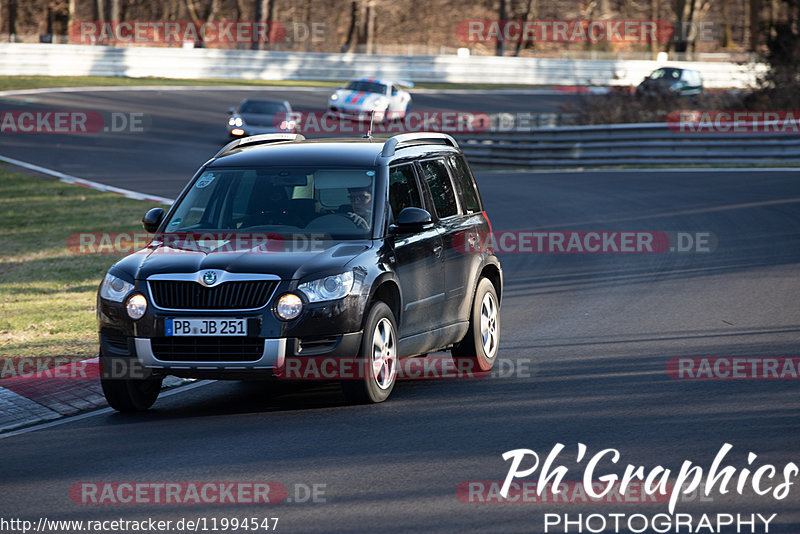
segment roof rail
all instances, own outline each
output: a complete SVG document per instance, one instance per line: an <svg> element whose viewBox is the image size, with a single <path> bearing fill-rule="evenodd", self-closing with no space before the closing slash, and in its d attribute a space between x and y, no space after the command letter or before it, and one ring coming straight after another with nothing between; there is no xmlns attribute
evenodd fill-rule
<svg viewBox="0 0 800 534"><path fill-rule="evenodd" d="M381 154L382 157L388 157L394 155L395 151L399 149L422 144L443 144L458 148L456 140L451 136L443 133L425 132L419 132L417 133L409 133L396 135L385 141Z"/></svg>
<svg viewBox="0 0 800 534"><path fill-rule="evenodd" d="M300 141L306 140L304 136L299 134L277 133L273 134L263 134L240 138L232 141L223 147L213 158L217 158L226 155L236 148L251 145L257 145L281 142Z"/></svg>

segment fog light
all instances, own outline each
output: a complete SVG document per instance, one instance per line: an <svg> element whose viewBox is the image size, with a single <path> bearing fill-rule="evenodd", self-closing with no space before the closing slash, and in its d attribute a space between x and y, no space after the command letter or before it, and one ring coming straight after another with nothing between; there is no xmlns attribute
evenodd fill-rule
<svg viewBox="0 0 800 534"><path fill-rule="evenodd" d="M231 131L232 135L235 135L239 136L244 135L244 130L239 128L236 128Z"/></svg>
<svg viewBox="0 0 800 534"><path fill-rule="evenodd" d="M288 293L281 296L278 301L276 308L276 312L279 317L284 320L290 320L296 318L301 313L303 305L301 300L296 294Z"/></svg>
<svg viewBox="0 0 800 534"><path fill-rule="evenodd" d="M147 308L147 303L146 298L142 295L137 293L133 295L128 299L126 307L129 317L135 320L137 320L144 316Z"/></svg>

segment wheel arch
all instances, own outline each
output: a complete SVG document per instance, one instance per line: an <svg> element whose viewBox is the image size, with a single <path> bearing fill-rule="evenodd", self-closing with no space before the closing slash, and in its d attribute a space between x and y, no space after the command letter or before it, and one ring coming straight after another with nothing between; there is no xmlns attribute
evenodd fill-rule
<svg viewBox="0 0 800 534"><path fill-rule="evenodd" d="M502 301L502 275L498 266L492 263L488 263L482 267L478 279L483 278L487 278L493 285L497 294L498 301Z"/></svg>
<svg viewBox="0 0 800 534"><path fill-rule="evenodd" d="M396 280L388 274L386 274L375 281L370 293L365 311L369 309L373 302L378 301L384 302L388 306L392 312L399 329L402 318L402 294L399 286ZM363 319L366 320L366 312Z"/></svg>

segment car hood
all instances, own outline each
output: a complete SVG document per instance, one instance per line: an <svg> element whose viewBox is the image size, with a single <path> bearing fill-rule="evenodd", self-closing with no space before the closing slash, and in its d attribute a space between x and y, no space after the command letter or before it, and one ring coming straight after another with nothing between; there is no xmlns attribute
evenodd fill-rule
<svg viewBox="0 0 800 534"><path fill-rule="evenodd" d="M199 241L190 245L184 242L173 242L169 244L154 241L151 245L119 262L116 267L137 280L143 280L155 274L180 273L192 273L207 269L217 269L235 273L252 273L278 275L282 280L301 279L316 272L323 275L346 270L348 263L370 248L371 242L366 240L339 242L309 242L298 238L292 243L280 243L276 245L261 245L251 247L249 243L238 244L231 240Z"/></svg>

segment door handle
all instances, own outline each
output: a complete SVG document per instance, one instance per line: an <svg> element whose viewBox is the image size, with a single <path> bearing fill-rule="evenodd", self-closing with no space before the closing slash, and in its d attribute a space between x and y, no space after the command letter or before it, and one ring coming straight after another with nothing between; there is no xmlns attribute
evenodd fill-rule
<svg viewBox="0 0 800 534"><path fill-rule="evenodd" d="M443 246L441 245L435 245L433 249L434 254L438 257L441 255L443 248Z"/></svg>

